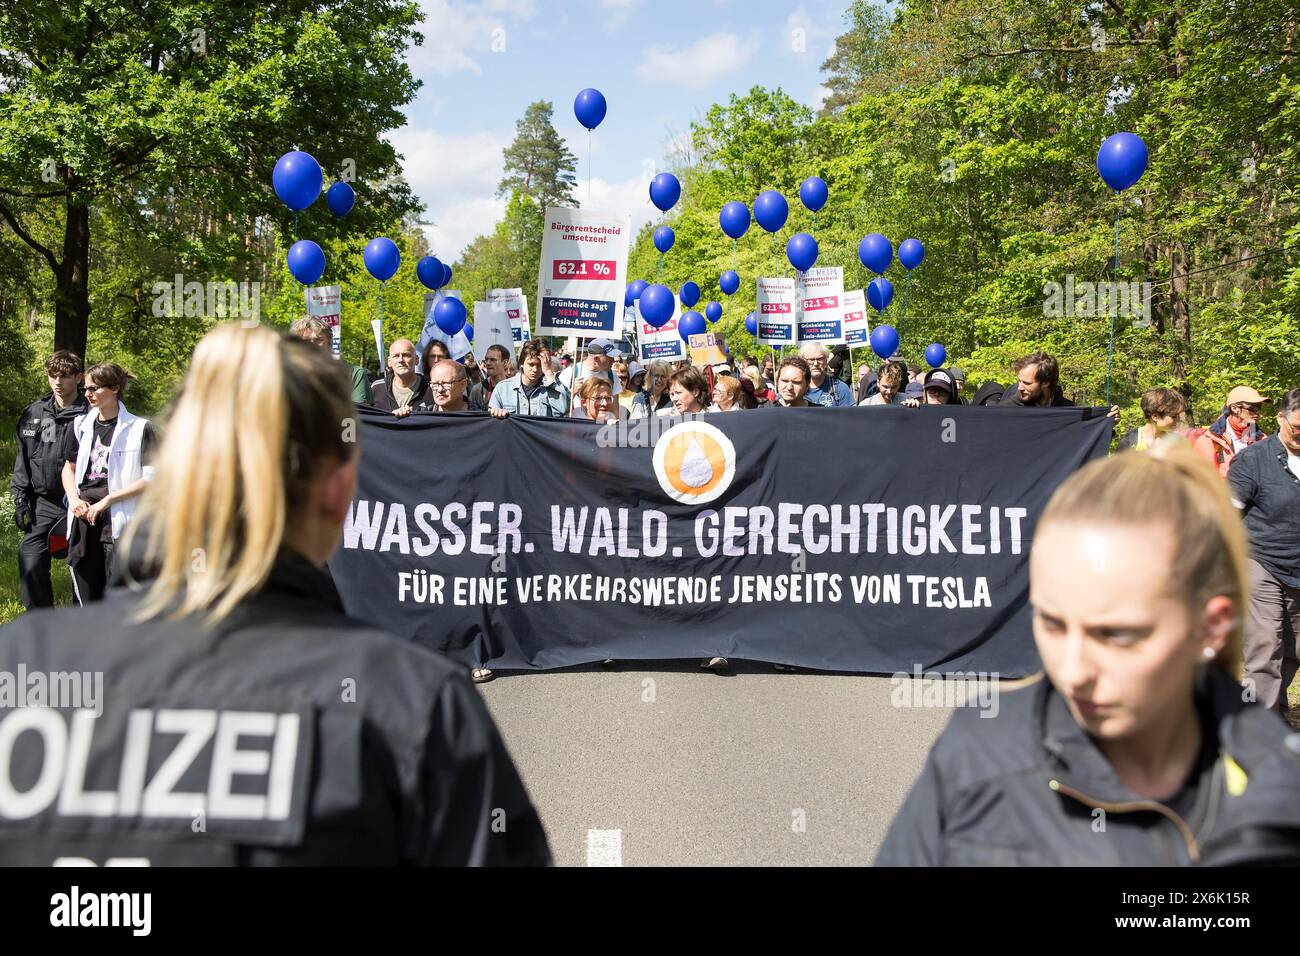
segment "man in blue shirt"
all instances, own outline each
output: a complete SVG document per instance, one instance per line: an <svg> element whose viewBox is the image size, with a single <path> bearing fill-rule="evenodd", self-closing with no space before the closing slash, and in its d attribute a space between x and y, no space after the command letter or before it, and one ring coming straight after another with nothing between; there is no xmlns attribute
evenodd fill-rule
<svg viewBox="0 0 1300 956"><path fill-rule="evenodd" d="M811 374L811 385L805 397L808 403L824 406L844 407L854 405L852 392L847 385L827 372L828 352L824 346L816 343L808 343L801 348L800 355L808 364Z"/></svg>
<svg viewBox="0 0 1300 956"><path fill-rule="evenodd" d="M547 364L548 356L545 346L540 339L531 339L521 346L519 352L519 371L515 376L502 380L493 389L488 411L496 418L504 418L510 413L546 417L566 417L569 413L570 394L568 389L555 378Z"/></svg>

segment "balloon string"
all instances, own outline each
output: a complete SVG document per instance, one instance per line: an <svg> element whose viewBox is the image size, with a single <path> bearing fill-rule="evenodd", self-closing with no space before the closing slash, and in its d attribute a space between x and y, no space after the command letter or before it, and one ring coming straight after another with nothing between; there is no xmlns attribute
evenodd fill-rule
<svg viewBox="0 0 1300 956"><path fill-rule="evenodd" d="M593 158L592 160L592 132L589 128L589 169L588 192L587 200L590 207L591 193L592 171Z"/></svg>
<svg viewBox="0 0 1300 956"><path fill-rule="evenodd" d="M1116 309L1111 308L1107 366L1106 407L1110 407L1112 365L1114 340L1115 314ZM1118 283L1120 229L1120 217L1123 207L1121 198L1117 207L1115 222L1115 248L1114 275L1115 283Z"/></svg>
<svg viewBox="0 0 1300 956"><path fill-rule="evenodd" d="M815 237L816 225L816 211L812 211L812 221L811 232Z"/></svg>
<svg viewBox="0 0 1300 956"><path fill-rule="evenodd" d="M911 270L907 270L905 274L904 293L902 307L902 312L899 323L899 331L901 337L903 323L905 322L908 297L908 287L910 279Z"/></svg>
<svg viewBox="0 0 1300 956"><path fill-rule="evenodd" d="M657 278L661 277L664 258L662 251L659 257L658 262L656 277Z"/></svg>
<svg viewBox="0 0 1300 956"><path fill-rule="evenodd" d="M737 262L737 247L738 243L737 239L733 239L733 271L738 271Z"/></svg>

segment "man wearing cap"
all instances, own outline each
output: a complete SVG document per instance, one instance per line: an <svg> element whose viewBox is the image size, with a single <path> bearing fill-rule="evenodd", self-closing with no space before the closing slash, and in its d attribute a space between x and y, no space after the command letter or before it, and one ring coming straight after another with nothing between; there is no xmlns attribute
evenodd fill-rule
<svg viewBox="0 0 1300 956"><path fill-rule="evenodd" d="M1300 389L1292 389L1279 400L1277 410L1278 431L1275 435L1260 439L1235 454L1227 478L1234 505L1239 507L1252 549L1247 565L1250 592L1246 610L1244 656L1246 687L1254 687L1257 702L1267 708L1287 710L1287 689L1297 671L1297 642L1300 638Z"/></svg>
<svg viewBox="0 0 1300 956"><path fill-rule="evenodd" d="M940 405L960 404L955 383L947 370L941 369L933 369L925 375L921 385L923 392L923 399L915 404Z"/></svg>
<svg viewBox="0 0 1300 956"><path fill-rule="evenodd" d="M617 399L623 388L611 369L614 357L620 354L617 347L611 340L600 338L591 341L586 348L587 356L578 366L569 365L560 375L560 381L571 394L579 382L591 376L602 376L611 382L611 397Z"/></svg>
<svg viewBox="0 0 1300 956"><path fill-rule="evenodd" d="M807 343L800 350L800 355L811 369L811 383L805 397L809 403L829 407L846 407L854 404L852 393L848 386L838 378L827 373L828 351L823 345L816 343Z"/></svg>
<svg viewBox="0 0 1300 956"><path fill-rule="evenodd" d="M1233 458L1244 449L1263 438L1256 424L1266 398L1253 388L1246 386L1237 386L1229 392L1224 410L1218 420L1197 439L1194 445L1196 451L1217 467L1221 477L1227 478Z"/></svg>

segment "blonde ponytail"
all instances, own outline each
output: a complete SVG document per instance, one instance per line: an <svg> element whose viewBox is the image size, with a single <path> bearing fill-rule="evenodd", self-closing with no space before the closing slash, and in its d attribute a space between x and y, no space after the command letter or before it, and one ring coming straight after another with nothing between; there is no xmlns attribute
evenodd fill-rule
<svg viewBox="0 0 1300 956"><path fill-rule="evenodd" d="M1224 595L1232 600L1236 617L1228 639L1214 662L1235 678L1240 675L1245 607L1248 595L1247 572L1248 543L1241 519L1217 470L1193 451L1189 443L1179 435L1166 435L1148 453L1115 456L1090 463L1065 481L1052 497L1039 522L1039 528L1053 521L1084 521L1132 526L1153 525L1168 527L1174 540L1169 581L1176 594L1197 614L1213 596Z"/></svg>
<svg viewBox="0 0 1300 956"><path fill-rule="evenodd" d="M158 453L156 476L146 492L130 532L147 528L142 560L157 573L134 619L203 614L209 624L222 620L239 602L265 585L293 514L293 505L322 465L351 457L357 446L344 440L345 423L353 416L349 380L341 365L315 347L260 326L249 328L230 323L214 329L198 344ZM132 552L130 533L122 550Z"/></svg>

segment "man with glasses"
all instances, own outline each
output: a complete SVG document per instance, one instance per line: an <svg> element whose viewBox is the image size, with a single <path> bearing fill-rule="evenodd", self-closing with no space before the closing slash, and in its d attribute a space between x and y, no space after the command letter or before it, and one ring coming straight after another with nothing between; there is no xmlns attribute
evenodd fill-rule
<svg viewBox="0 0 1300 956"><path fill-rule="evenodd" d="M805 397L809 403L827 407L845 407L854 405L852 393L847 384L827 373L828 353L824 346L814 343L808 343L801 348L800 354L810 369L811 383Z"/></svg>
<svg viewBox="0 0 1300 956"><path fill-rule="evenodd" d="M1247 386L1237 386L1229 392L1224 410L1219 419L1197 438L1194 444L1195 450L1214 465L1222 477L1227 478L1234 457L1246 448L1264 438L1256 424L1266 399L1256 390Z"/></svg>
<svg viewBox="0 0 1300 956"><path fill-rule="evenodd" d="M442 360L434 364L430 374L429 386L434 405L434 412L460 412L473 410L466 397L468 377L464 368L453 360Z"/></svg>
<svg viewBox="0 0 1300 956"><path fill-rule="evenodd" d="M26 609L53 606L54 596L50 574L51 562L50 537L66 538L66 513L62 481L63 461L62 449L66 433L89 408L81 389L84 369L80 356L61 349L50 356L44 366L50 392L29 405L20 416L17 427L16 454L11 482L15 524L24 536L19 546L18 559L21 601Z"/></svg>
<svg viewBox="0 0 1300 956"><path fill-rule="evenodd" d="M1253 687L1260 705L1282 711L1287 710L1287 690L1299 667L1296 642L1300 634L1300 389L1293 389L1284 395L1277 405L1278 433L1259 440L1235 454L1227 477L1234 504L1239 508L1252 546L1248 567L1250 592L1246 618L1244 655L1246 687Z"/></svg>

